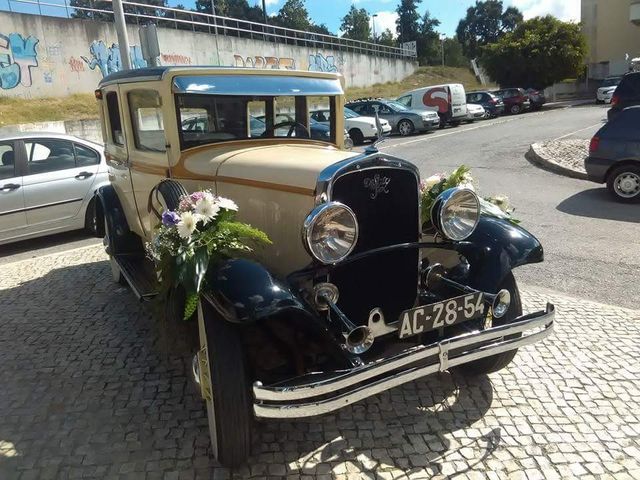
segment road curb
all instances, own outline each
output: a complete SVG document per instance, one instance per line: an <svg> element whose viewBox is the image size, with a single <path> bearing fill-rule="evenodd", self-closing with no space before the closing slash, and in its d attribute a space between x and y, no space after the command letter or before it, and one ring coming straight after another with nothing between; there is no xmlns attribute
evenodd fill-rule
<svg viewBox="0 0 640 480"><path fill-rule="evenodd" d="M538 142L530 145L529 151L525 154L525 158L531 163L540 168L560 175L583 180L588 180L588 177L586 173L574 170L559 164L549 158L545 157L538 152L540 145Z"/></svg>

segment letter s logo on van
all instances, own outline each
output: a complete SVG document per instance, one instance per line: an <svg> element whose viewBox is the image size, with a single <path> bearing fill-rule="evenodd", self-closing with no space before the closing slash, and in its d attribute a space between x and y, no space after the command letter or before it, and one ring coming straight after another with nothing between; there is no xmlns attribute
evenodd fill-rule
<svg viewBox="0 0 640 480"><path fill-rule="evenodd" d="M444 87L438 87L428 90L423 96L422 102L426 106L433 107L437 107L439 113L447 113L449 110L448 90Z"/></svg>

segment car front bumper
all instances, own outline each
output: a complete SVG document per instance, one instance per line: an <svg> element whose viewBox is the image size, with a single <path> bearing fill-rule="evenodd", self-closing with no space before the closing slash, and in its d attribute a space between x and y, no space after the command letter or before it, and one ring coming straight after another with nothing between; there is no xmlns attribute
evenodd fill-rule
<svg viewBox="0 0 640 480"><path fill-rule="evenodd" d="M555 307L548 303L545 310L520 317L510 324L489 328L483 331L467 333L426 345L414 346L394 356L377 360L351 369L326 373L322 372L304 375L278 384L266 386L259 382L253 383L254 415L260 418L294 418L314 416L330 412L416 379L489 356L506 352L542 340L552 333L554 327Z"/></svg>

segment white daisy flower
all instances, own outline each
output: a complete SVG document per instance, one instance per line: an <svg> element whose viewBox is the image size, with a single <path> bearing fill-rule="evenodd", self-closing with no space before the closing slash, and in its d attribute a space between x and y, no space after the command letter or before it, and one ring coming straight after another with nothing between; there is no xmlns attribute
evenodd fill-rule
<svg viewBox="0 0 640 480"><path fill-rule="evenodd" d="M426 189L430 189L435 185L442 181L442 177L439 175L433 175L424 180L424 184L426 188Z"/></svg>
<svg viewBox="0 0 640 480"><path fill-rule="evenodd" d="M228 210L238 211L238 207L236 203L232 200L227 198L221 197L219 197L217 203L219 207Z"/></svg>
<svg viewBox="0 0 640 480"><path fill-rule="evenodd" d="M203 220L205 224L209 222L212 219L216 217L220 209L220 208L214 201L212 195L206 195L195 203L195 213Z"/></svg>
<svg viewBox="0 0 640 480"><path fill-rule="evenodd" d="M199 221L199 217L190 212L185 212L180 215L180 221L178 222L176 227L181 238L185 239L189 239L192 233L195 231L197 222Z"/></svg>

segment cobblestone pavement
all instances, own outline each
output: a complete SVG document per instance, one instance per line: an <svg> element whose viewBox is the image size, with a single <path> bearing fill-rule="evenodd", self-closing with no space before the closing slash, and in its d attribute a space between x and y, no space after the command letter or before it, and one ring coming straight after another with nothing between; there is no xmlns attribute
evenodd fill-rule
<svg viewBox="0 0 640 480"><path fill-rule="evenodd" d="M397 478L511 478L522 479L609 478L619 480L640 477L640 368L638 344L640 340L640 312L524 289L525 309L541 308L548 297L558 308L556 335L541 345L524 347L508 370L471 380L445 373L404 385L324 417L278 423L270 421L257 424L254 453L247 466L233 472L219 467L210 458L205 411L188 373L191 356L192 326L167 326L149 305L140 305L128 290L111 283L109 267L99 246L4 266L0 283L0 470L1 480L93 477L104 478L354 478L388 479Z"/></svg>
<svg viewBox="0 0 640 480"><path fill-rule="evenodd" d="M531 153L535 156L534 161L542 166L555 172L576 178L587 179L587 175L584 163L589 151L589 140L581 139L563 139L561 140L555 140L542 143L536 143L531 146Z"/></svg>

